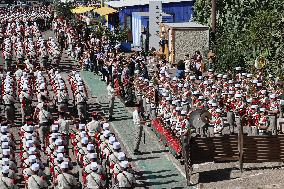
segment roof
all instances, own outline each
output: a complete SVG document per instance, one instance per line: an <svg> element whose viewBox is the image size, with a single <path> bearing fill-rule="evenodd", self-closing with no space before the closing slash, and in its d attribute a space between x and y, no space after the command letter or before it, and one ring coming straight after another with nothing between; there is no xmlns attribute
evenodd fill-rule
<svg viewBox="0 0 284 189"><path fill-rule="evenodd" d="M150 0L122 0L118 1L111 1L104 3L112 7L116 8L125 7L129 7L139 5L148 5ZM161 0L163 4L167 3L171 3L186 2L190 2L195 0Z"/></svg>
<svg viewBox="0 0 284 189"><path fill-rule="evenodd" d="M136 15L137 16L145 17L149 17L149 12L133 12L132 14ZM162 13L163 18L164 17L169 16L173 16L171 15L166 13Z"/></svg>
<svg viewBox="0 0 284 189"><path fill-rule="evenodd" d="M178 29L185 28L194 28L205 29L209 29L209 27L204 25L193 22L185 22L181 23L164 23L164 25L169 27L176 28L180 28Z"/></svg>

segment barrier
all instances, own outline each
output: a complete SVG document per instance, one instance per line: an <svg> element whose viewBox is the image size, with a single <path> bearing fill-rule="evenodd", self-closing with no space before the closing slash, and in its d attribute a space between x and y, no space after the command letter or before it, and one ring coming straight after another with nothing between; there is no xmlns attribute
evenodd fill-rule
<svg viewBox="0 0 284 189"><path fill-rule="evenodd" d="M155 119L154 121L153 119L151 125L154 132L158 138L162 141L164 145L168 147L170 152L176 157L180 157L182 152L182 146L180 140L174 137L170 131L165 128L159 120L160 119Z"/></svg>
<svg viewBox="0 0 284 189"><path fill-rule="evenodd" d="M197 136L192 138L190 132L186 133L183 139L183 155L185 159L185 167L187 180L187 184L191 186L190 179L193 169L193 165L196 164L208 162L239 162L239 167L242 173L243 171L243 164L246 163L278 162L284 162L284 135L258 136L248 136L243 133L243 127L239 126L239 135L231 135L217 136L210 138Z"/></svg>

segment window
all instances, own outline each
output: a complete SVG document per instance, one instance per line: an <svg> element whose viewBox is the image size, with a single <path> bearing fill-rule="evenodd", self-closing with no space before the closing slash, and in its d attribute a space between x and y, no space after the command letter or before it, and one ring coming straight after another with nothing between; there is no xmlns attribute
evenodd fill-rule
<svg viewBox="0 0 284 189"><path fill-rule="evenodd" d="M132 17L129 15L125 15L125 20L124 27L127 28L131 29L132 28L131 24L132 25L131 23L132 21Z"/></svg>

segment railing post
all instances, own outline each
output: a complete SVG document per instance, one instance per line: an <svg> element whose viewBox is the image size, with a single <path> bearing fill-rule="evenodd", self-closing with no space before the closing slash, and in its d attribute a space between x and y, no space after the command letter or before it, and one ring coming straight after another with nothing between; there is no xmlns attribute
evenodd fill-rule
<svg viewBox="0 0 284 189"><path fill-rule="evenodd" d="M241 172L243 172L243 143L244 141L243 136L244 138L243 131L243 124L242 126L243 120L245 116L242 116L240 119L239 125L238 126L239 130L238 139L239 157L239 164Z"/></svg>
<svg viewBox="0 0 284 189"><path fill-rule="evenodd" d="M189 129L188 131L184 133L183 138L182 146L183 148L183 153L185 170L186 174L187 184L189 187L191 184L190 179L191 177L192 167L190 155L190 144L189 146L191 133L190 130L190 128L187 129Z"/></svg>
<svg viewBox="0 0 284 189"><path fill-rule="evenodd" d="M269 118L272 134L273 135L277 135L277 127L276 129L277 121L277 116L275 114L271 114L270 116L269 114Z"/></svg>

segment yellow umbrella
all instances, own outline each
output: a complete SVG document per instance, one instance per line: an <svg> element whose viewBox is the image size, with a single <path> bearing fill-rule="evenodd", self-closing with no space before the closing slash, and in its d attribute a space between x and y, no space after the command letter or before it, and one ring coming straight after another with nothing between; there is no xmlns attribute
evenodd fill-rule
<svg viewBox="0 0 284 189"><path fill-rule="evenodd" d="M102 16L112 14L117 12L118 11L114 9L109 7L100 7L102 8L98 8L94 10L94 11Z"/></svg>
<svg viewBox="0 0 284 189"><path fill-rule="evenodd" d="M72 13L79 14L91 11L92 10L96 8L94 7L77 7L73 9L71 9L71 11Z"/></svg>

